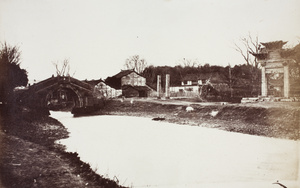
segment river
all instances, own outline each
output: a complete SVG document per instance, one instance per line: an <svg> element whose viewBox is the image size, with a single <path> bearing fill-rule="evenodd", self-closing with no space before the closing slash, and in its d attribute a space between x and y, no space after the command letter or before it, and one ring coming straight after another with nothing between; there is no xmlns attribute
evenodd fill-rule
<svg viewBox="0 0 300 188"><path fill-rule="evenodd" d="M118 116L100 116L78 117L74 118L71 113L63 112L51 112L51 116L59 120L70 132L70 137L59 142L67 147L67 151L77 152L83 161L89 163L96 172L105 177L116 180L122 185L132 187L223 187L242 187L281 188L276 184L272 184L278 180L289 188L296 188L300 184L298 159L300 150L300 142L296 141L263 137L223 131L215 129L153 121L149 118Z"/></svg>

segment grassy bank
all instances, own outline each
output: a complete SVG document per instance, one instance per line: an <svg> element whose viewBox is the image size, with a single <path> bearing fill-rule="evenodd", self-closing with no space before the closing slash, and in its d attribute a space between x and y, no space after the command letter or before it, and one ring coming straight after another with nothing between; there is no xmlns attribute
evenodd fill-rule
<svg viewBox="0 0 300 188"><path fill-rule="evenodd" d="M1 140L0 157L0 174L1 182L0 187L14 187L18 188L35 187L106 187L119 187L116 182L104 178L93 171L88 164L82 162L76 153L71 153L65 152L61 145L55 144L55 141L64 138L68 138L68 132L60 122L52 118L38 114L33 114L29 111L23 110L23 112L15 114L11 117L5 117L1 116L1 127L0 136Z"/></svg>
<svg viewBox="0 0 300 188"><path fill-rule="evenodd" d="M300 109L298 104L287 103L279 104L262 104L256 105L230 104L222 105L217 103L208 105L199 103L172 102L166 101L150 101L146 100L142 101L134 101L132 104L130 99L121 102L120 100L115 100L107 101L105 108L95 114L127 115L125 116L139 116L153 118L159 118L169 122L186 125L198 126L215 128L227 131L244 133L247 134L271 137L296 140L300 138L300 123L299 119L300 115ZM189 112L185 111L187 106L191 106L194 110Z"/></svg>

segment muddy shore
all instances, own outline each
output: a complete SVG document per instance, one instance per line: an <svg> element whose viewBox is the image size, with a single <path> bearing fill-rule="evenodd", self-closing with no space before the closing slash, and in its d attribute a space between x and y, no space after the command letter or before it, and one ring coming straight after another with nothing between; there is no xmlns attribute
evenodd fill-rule
<svg viewBox="0 0 300 188"><path fill-rule="evenodd" d="M118 183L107 179L95 173L88 164L82 162L76 153L71 153L65 152L63 146L54 143L55 141L67 137L68 133L64 126L58 121L47 116L31 116L29 111L13 117L8 120L1 119L0 144L0 179L1 177L0 187L111 187L120 187ZM180 124L186 126L198 126L214 128L222 130L254 135L296 140L300 139L300 127L299 123L300 111L298 103L286 103L282 105L278 103L270 105L266 103L258 105L224 104L203 104L174 101L161 101L137 100L125 99L124 101L116 100L106 101L105 107L99 111L93 113L92 115L101 115L106 114L113 115L136 116L152 118L154 120L165 121ZM193 107L191 111L186 110L187 107Z"/></svg>
<svg viewBox="0 0 300 188"><path fill-rule="evenodd" d="M97 174L91 169L89 164L82 162L76 153L65 152L65 148L55 143L56 140L68 137L68 133L64 126L59 122L51 117L38 115L31 116L26 113L21 113L11 118L1 118L0 143L0 187L8 188L13 187L17 188L46 187L93 187L95 188L110 187L114 188L121 187L115 182Z"/></svg>
<svg viewBox="0 0 300 188"><path fill-rule="evenodd" d="M161 100L137 100L126 99L124 100L111 100L106 102L106 106L98 112L94 113L94 115L99 115L103 114L114 115L135 116L142 117L154 118L154 120L159 120L190 126L197 126L215 128L222 130L247 134L285 139L298 140L300 139L300 103L267 103L245 104L212 103L198 103L183 101L169 100L165 101ZM188 111L185 109L190 106L194 110Z"/></svg>

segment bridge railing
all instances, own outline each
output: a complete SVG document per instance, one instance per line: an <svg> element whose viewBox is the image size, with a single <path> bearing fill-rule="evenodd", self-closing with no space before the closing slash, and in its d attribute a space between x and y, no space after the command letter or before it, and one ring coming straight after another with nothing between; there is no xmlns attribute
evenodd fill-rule
<svg viewBox="0 0 300 188"><path fill-rule="evenodd" d="M57 85L62 84L71 84L76 86L74 87L78 87L87 90L92 91L92 88L90 84L86 83L71 77L67 76L58 76L56 77L52 77L37 83L29 87L35 91L39 91L57 84Z"/></svg>
<svg viewBox="0 0 300 188"><path fill-rule="evenodd" d="M40 82L33 84L35 85L30 86L30 88L34 89L36 91L40 90L51 85L55 85L53 84L57 83L57 81L56 77L53 77L49 78Z"/></svg>

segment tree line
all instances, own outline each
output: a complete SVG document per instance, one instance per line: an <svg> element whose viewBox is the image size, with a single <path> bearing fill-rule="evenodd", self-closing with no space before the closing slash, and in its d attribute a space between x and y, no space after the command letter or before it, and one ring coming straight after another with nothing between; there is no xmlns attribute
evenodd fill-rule
<svg viewBox="0 0 300 188"><path fill-rule="evenodd" d="M218 73L223 78L224 78L223 82L227 84L234 89L240 90L241 95L245 88L248 95L258 95L260 91L261 70L250 65L236 65L233 67L229 66L223 67L225 66L219 66L206 64L202 66L201 65L197 66L186 66L178 65L174 67L168 66L149 66L143 71L141 75L145 77L148 85L154 88L156 87L157 79L157 75L162 75L162 85L164 88L165 82L165 75L168 74L170 75L170 82L171 86L180 86L185 76L192 74L195 75ZM253 76L255 73L256 77Z"/></svg>

